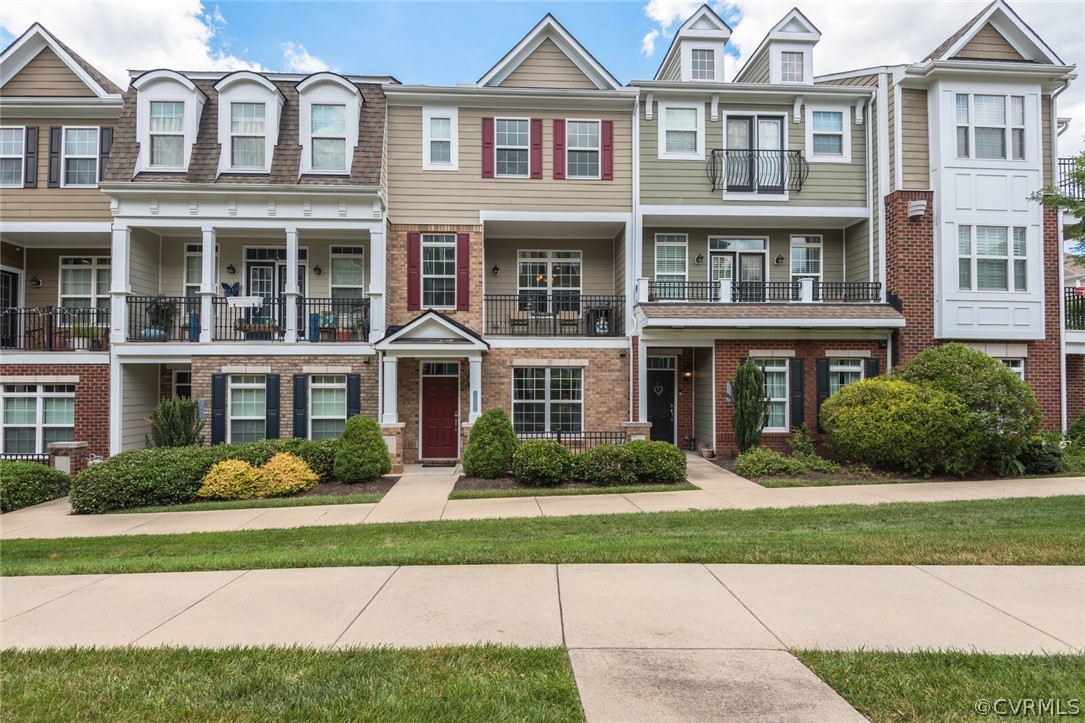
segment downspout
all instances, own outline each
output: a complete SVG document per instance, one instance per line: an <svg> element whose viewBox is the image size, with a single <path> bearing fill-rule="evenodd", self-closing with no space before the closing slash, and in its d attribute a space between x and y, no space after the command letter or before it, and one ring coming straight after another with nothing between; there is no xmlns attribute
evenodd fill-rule
<svg viewBox="0 0 1085 723"><path fill-rule="evenodd" d="M1058 273L1059 336L1060 412L1060 429L1064 434L1068 427L1068 416L1066 354L1066 341L1065 294L1062 289L1065 272L1063 245L1064 224L1061 209L1056 214L1056 227L1058 251L1057 255ZM1053 92L1050 99L1052 156L1050 163L1053 183L1057 183L1058 163L1058 149L1057 142L1059 135L1057 117L1057 97L1069 87L1069 80L1064 80L1062 86Z"/></svg>
<svg viewBox="0 0 1085 723"><path fill-rule="evenodd" d="M639 90L632 110L632 170L631 227L626 234L626 290L627 354L629 369L628 418L631 422L636 420L634 406L634 392L637 380L635 372L635 359L632 339L636 332L636 315L634 308L636 301L636 281L638 277L639 259L642 252L642 245L640 239L639 206L640 176L640 132L639 125L640 97Z"/></svg>
<svg viewBox="0 0 1085 723"><path fill-rule="evenodd" d="M883 101L883 106L878 114L878 148L879 162L878 167L879 189L877 202L879 210L878 238L879 260L878 278L881 285L883 303L887 297L887 267L886 250L887 246L886 231L886 212L884 200L890 187L889 174L889 166L890 162L888 146L889 137L888 112L887 106L888 102L887 77L885 73L880 73L878 83L878 95Z"/></svg>
<svg viewBox="0 0 1085 723"><path fill-rule="evenodd" d="M867 101L866 120L866 152L868 231L868 249L869 263L868 280L872 280L874 270L873 266L874 262L873 254L874 228L873 208L874 198L874 171L872 154L873 146L872 116L874 103L878 96L877 89ZM847 280L846 269L846 253L845 256L845 280ZM882 293L884 297L884 287Z"/></svg>

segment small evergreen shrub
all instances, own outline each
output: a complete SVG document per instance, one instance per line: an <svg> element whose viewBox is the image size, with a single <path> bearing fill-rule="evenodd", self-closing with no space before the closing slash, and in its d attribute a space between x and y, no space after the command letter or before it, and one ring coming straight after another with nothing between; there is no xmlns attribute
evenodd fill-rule
<svg viewBox="0 0 1085 723"><path fill-rule="evenodd" d="M1037 475L1058 473L1062 471L1064 466L1064 454L1057 439L1040 434L1029 439L1017 458L1023 473Z"/></svg>
<svg viewBox="0 0 1085 723"><path fill-rule="evenodd" d="M686 480L686 455L674 445L661 441L636 440L623 446L632 453L635 459L636 476L641 482L649 484L678 484Z"/></svg>
<svg viewBox="0 0 1085 723"><path fill-rule="evenodd" d="M40 463L23 461L0 460L0 512L8 512L62 497L68 493L71 483L69 474Z"/></svg>
<svg viewBox="0 0 1085 723"><path fill-rule="evenodd" d="M390 473L392 466L391 459L386 445L381 435L380 427L374 419L360 415L356 415L348 419L341 437L333 468L335 477L342 483L356 483L369 481Z"/></svg>
<svg viewBox="0 0 1085 723"><path fill-rule="evenodd" d="M766 418L767 403L764 371L751 359L747 359L739 368L732 383L733 404L732 425L739 451L743 452L759 445Z"/></svg>
<svg viewBox="0 0 1085 723"><path fill-rule="evenodd" d="M772 450L762 447L757 447L740 454L736 462L736 472L741 476L749 478L780 476L791 476L805 474L808 467L800 460L792 459Z"/></svg>
<svg viewBox="0 0 1085 723"><path fill-rule="evenodd" d="M813 441L808 427L805 423L800 426L792 429L792 436L789 442L789 446L793 456L806 457L817 456Z"/></svg>
<svg viewBox="0 0 1085 723"><path fill-rule="evenodd" d="M606 444L590 448L575 456L573 464L573 476L577 481L600 486L623 485L631 484L637 482L637 458L634 452L629 450L625 445L615 444Z"/></svg>
<svg viewBox="0 0 1085 723"><path fill-rule="evenodd" d="M519 444L513 455L513 469L515 477L522 483L533 486L545 487L554 486L567 482L571 479L573 466L573 455L565 446L553 440L541 439L537 440L527 440Z"/></svg>
<svg viewBox="0 0 1085 723"><path fill-rule="evenodd" d="M484 412L477 420L472 427L462 459L465 474L469 476L489 479L507 476L511 464L513 453L519 443L511 422L504 410L496 407Z"/></svg>
<svg viewBox="0 0 1085 723"><path fill-rule="evenodd" d="M159 403L153 411L150 417L146 419L151 429L146 438L146 447L179 447L203 444L203 429L206 423L198 418L198 401L174 396Z"/></svg>
<svg viewBox="0 0 1085 723"><path fill-rule="evenodd" d="M246 461L234 459L228 459L214 463L203 479L202 483L195 495L201 498L215 500L234 500L249 499L255 496L259 471Z"/></svg>
<svg viewBox="0 0 1085 723"><path fill-rule="evenodd" d="M304 460L292 454L283 452L274 455L269 461L256 471L254 496L258 498L279 497L286 496L313 489L318 483L317 475Z"/></svg>

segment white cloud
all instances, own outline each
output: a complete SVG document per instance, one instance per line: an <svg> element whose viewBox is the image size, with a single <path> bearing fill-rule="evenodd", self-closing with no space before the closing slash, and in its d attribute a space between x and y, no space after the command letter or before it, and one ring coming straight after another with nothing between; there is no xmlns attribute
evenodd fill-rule
<svg viewBox="0 0 1085 723"><path fill-rule="evenodd" d="M284 67L287 72L312 73L329 70L330 66L322 59L313 55L302 45L288 41L282 44Z"/></svg>
<svg viewBox="0 0 1085 723"><path fill-rule="evenodd" d="M672 26L679 25L687 19L703 4L702 0L649 0L644 9L645 15L658 26L649 31L642 39L641 53L649 58L655 51L656 42L659 37L669 38L673 34Z"/></svg>
<svg viewBox="0 0 1085 723"><path fill-rule="evenodd" d="M653 29L643 37L641 51L644 56L649 57L654 53L655 47L655 43L660 34L659 29Z"/></svg>

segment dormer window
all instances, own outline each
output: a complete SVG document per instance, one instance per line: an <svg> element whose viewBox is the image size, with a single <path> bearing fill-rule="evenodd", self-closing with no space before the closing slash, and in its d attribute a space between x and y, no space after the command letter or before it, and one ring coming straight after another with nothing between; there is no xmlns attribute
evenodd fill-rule
<svg viewBox="0 0 1085 723"><path fill-rule="evenodd" d="M175 71L157 70L143 74L131 82L137 93L136 128L139 151L135 172L186 172L196 138L203 107L208 97L189 79Z"/></svg>
<svg viewBox="0 0 1085 723"><path fill-rule="evenodd" d="M263 76L250 71L239 71L226 76L213 86L218 93L218 140L221 149L217 173L270 173L274 149L278 141L279 124L284 98L276 85Z"/></svg>
<svg viewBox="0 0 1085 723"><path fill-rule="evenodd" d="M691 76L692 80L715 80L715 51L711 49L693 49L691 52Z"/></svg>
<svg viewBox="0 0 1085 723"><path fill-rule="evenodd" d="M805 78L804 67L804 52L784 51L781 54L781 82L786 83L803 83Z"/></svg>
<svg viewBox="0 0 1085 723"><path fill-rule="evenodd" d="M299 106L299 140L302 147L300 174L346 175L350 173L354 151L359 139L359 128L363 99L356 85L341 76L328 72L322 72L310 76L298 84Z"/></svg>
<svg viewBox="0 0 1085 723"><path fill-rule="evenodd" d="M312 140L311 157L311 167L313 171L320 172L328 171L335 172L347 171L346 148L347 150L346 106L341 104L312 104L311 109L311 136Z"/></svg>
<svg viewBox="0 0 1085 723"><path fill-rule="evenodd" d="M261 103L230 103L231 130L231 165L233 169L246 169L263 170L265 166L266 124L266 106Z"/></svg>
<svg viewBox="0 0 1085 723"><path fill-rule="evenodd" d="M149 103L150 111L149 131L150 135L150 167L180 167L184 165L184 102L153 101Z"/></svg>

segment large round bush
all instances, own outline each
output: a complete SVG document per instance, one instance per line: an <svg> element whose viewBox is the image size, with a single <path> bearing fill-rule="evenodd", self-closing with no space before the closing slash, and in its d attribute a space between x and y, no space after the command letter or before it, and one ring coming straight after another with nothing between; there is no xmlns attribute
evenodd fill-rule
<svg viewBox="0 0 1085 723"><path fill-rule="evenodd" d="M565 446L553 440L526 440L519 445L513 455L513 468L515 477L522 483L533 486L555 486L569 481L572 475L573 455Z"/></svg>
<svg viewBox="0 0 1085 723"><path fill-rule="evenodd" d="M959 343L952 343L923 351L898 371L899 378L912 383L933 388L955 395L974 419L977 431L982 437L982 460L984 465L996 469L1017 456L1035 432L1041 419L1037 401L1031 387L1003 363L981 352Z"/></svg>
<svg viewBox="0 0 1085 723"><path fill-rule="evenodd" d="M200 498L216 500L239 500L252 498L255 494L259 471L249 463L243 460L230 459L216 462L204 477L201 485L196 494Z"/></svg>
<svg viewBox="0 0 1085 723"><path fill-rule="evenodd" d="M575 457L573 465L573 476L577 481L600 486L632 484L637 481L637 457L625 445L611 444L604 444L586 450Z"/></svg>
<svg viewBox="0 0 1085 723"><path fill-rule="evenodd" d="M61 497L68 493L72 481L67 473L36 462L0 460L0 512L7 512Z"/></svg>
<svg viewBox="0 0 1085 723"><path fill-rule="evenodd" d="M387 446L382 438L380 428L376 421L362 415L355 415L347 420L340 441L334 464L334 475L342 483L358 483L372 480L389 473L392 466Z"/></svg>
<svg viewBox="0 0 1085 723"><path fill-rule="evenodd" d="M151 506L183 504L194 500L203 478L212 465L219 460L217 448L191 447L151 448L128 451L112 457L101 463L88 467L73 480L70 496L70 502L74 513L102 513L114 510Z"/></svg>
<svg viewBox="0 0 1085 723"><path fill-rule="evenodd" d="M685 481L687 460L684 452L668 442L658 441L636 440L623 445L634 455L636 475L641 482L652 484L677 484Z"/></svg>
<svg viewBox="0 0 1085 723"><path fill-rule="evenodd" d="M288 496L313 489L318 483L318 476L305 461L293 454L283 452L275 455L265 464L256 471L254 497L260 498Z"/></svg>
<svg viewBox="0 0 1085 723"><path fill-rule="evenodd" d="M518 445L518 440L509 417L502 409L493 408L484 412L473 425L462 459L465 475L489 479L507 476L510 467L513 453Z"/></svg>
<svg viewBox="0 0 1085 723"><path fill-rule="evenodd" d="M822 425L839 454L850 461L861 462L875 467L926 476L938 472L963 476L974 470L983 448L984 438L977 432L975 419L955 396L946 392L901 380L876 377L847 385L823 403L820 415Z"/></svg>

